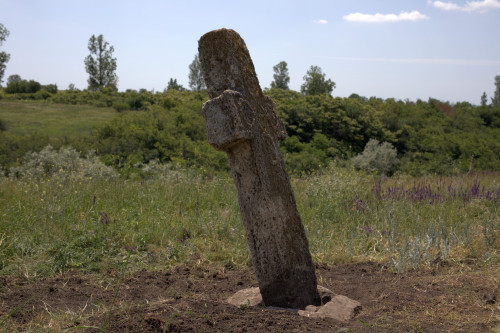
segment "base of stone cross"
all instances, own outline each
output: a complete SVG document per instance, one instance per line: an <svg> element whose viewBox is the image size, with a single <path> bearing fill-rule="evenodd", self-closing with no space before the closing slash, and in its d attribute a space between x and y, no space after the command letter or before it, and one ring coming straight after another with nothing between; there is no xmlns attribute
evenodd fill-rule
<svg viewBox="0 0 500 333"><path fill-rule="evenodd" d="M282 310L298 313L301 316L313 318L323 318L328 317L343 322L347 322L356 316L362 309L361 303L342 295L336 295L330 290L321 286L318 286L318 290L323 305L319 306L308 305L304 310L273 307L267 307L267 309ZM232 296L227 299L227 302L235 306L242 307L247 306L252 307L259 306L263 306L260 291L258 287L254 287L241 290L237 292Z"/></svg>

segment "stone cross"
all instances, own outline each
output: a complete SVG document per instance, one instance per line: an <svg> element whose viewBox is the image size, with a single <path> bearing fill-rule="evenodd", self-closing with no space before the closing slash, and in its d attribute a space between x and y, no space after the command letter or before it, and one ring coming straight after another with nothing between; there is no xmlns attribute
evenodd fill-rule
<svg viewBox="0 0 500 333"><path fill-rule="evenodd" d="M304 308L308 305L317 305L321 303L317 288L317 282L308 242L297 207L280 149L279 141L285 138L287 134L283 124L277 116L275 104L272 99L262 93L251 58L244 41L236 31L225 29L221 29L204 34L199 41L199 56L203 74L210 98L203 106L202 112L206 120L208 142L217 149L227 153L238 195L239 204L246 235L264 304L268 306L295 308Z"/></svg>

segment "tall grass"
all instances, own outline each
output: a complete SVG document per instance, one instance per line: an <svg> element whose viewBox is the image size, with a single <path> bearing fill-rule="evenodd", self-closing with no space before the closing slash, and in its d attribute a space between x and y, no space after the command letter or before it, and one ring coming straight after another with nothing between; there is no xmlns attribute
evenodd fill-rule
<svg viewBox="0 0 500 333"><path fill-rule="evenodd" d="M403 176L390 178L369 176L333 166L320 175L295 180L302 215L309 233L313 256L319 261L329 263L341 261L364 260L368 259L388 262L397 272L424 265L431 266L440 264L445 260L459 260L472 259L481 262L497 262L500 248L500 173L479 173L446 178L440 177L415 178Z"/></svg>
<svg viewBox="0 0 500 333"><path fill-rule="evenodd" d="M249 265L250 258L239 213L236 191L230 175L207 175L165 167L157 168L147 178L124 180L118 177L79 175L83 170L72 170L73 177L57 177L58 169L52 176L21 178L0 178L0 274L22 274L28 277L44 276L71 269L97 272L120 268L125 259L129 258L128 269L157 269L178 263L195 262L241 265ZM417 267L439 265L444 261L474 260L485 264L499 262L500 228L499 196L487 195L488 191L498 193L500 186L500 175L486 173L446 178L431 177L418 179L406 177L381 178L333 165L320 173L302 178L292 178L292 184L310 244L311 253L316 262L332 265L337 263L370 260L382 261L397 272ZM430 192L441 193L444 199L416 200L410 190L414 187L424 187ZM457 193L477 193L477 184L485 184L484 195L446 196L449 187Z"/></svg>

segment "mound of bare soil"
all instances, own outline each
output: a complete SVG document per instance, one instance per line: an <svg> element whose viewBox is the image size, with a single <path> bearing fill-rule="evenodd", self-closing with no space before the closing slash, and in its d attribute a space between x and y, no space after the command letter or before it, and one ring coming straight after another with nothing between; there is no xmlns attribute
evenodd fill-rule
<svg viewBox="0 0 500 333"><path fill-rule="evenodd" d="M167 271L143 271L123 276L112 271L105 276L92 275L73 272L45 280L29 281L23 278L0 277L0 322L17 307L25 303L21 308L4 321L3 326L10 330L24 331L42 327L57 331L67 328L82 326L96 326L107 332L334 332L345 327L357 332L488 332L500 323L500 270L465 265L445 267L438 270L423 270L402 274L391 273L381 264L369 262L317 268L318 284L362 303L363 309L359 315L348 323L341 323L329 318L306 318L287 311L248 307L238 308L227 304L225 300L239 290L258 285L253 271L247 268L192 266L180 266ZM76 331L99 332L96 328Z"/></svg>

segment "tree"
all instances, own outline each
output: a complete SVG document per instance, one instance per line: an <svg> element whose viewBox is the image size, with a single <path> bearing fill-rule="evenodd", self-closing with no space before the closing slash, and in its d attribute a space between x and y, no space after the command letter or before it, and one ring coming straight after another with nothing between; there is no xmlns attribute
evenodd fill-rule
<svg viewBox="0 0 500 333"><path fill-rule="evenodd" d="M492 105L495 106L500 106L500 75L496 75L498 76L495 76L495 89L494 96L492 99Z"/></svg>
<svg viewBox="0 0 500 333"><path fill-rule="evenodd" d="M8 79L8 83L4 91L10 94L21 93L34 93L39 91L42 89L42 85L38 82L33 80L22 80L19 75L11 75Z"/></svg>
<svg viewBox="0 0 500 333"><path fill-rule="evenodd" d="M114 51L114 47L109 45L109 43L105 41L102 34L96 37L93 34L89 40L88 47L90 53L84 60L86 70L89 75L88 84L88 90L95 90L102 88L110 87L117 90L117 84L118 78L115 72L117 68L116 58L112 57Z"/></svg>
<svg viewBox="0 0 500 333"><path fill-rule="evenodd" d="M17 74L12 74L14 75L10 75L7 79L7 85L11 84L12 83L17 83L22 81L22 80L21 76Z"/></svg>
<svg viewBox="0 0 500 333"><path fill-rule="evenodd" d="M482 96L481 97L481 106L486 106L487 104L487 96L486 92L483 92Z"/></svg>
<svg viewBox="0 0 500 333"><path fill-rule="evenodd" d="M2 80L5 73L6 65L6 64L10 59L10 54L7 53L1 50L0 55L0 85L1 87ZM6 40L10 33L8 29L1 23L0 24L0 46L2 45L5 40Z"/></svg>
<svg viewBox="0 0 500 333"><path fill-rule="evenodd" d="M324 94L328 95L332 92L335 87L335 83L329 79L325 79L326 74L322 72L321 68L318 66L311 66L307 73L303 78L305 83L301 87L301 92L306 95L319 95Z"/></svg>
<svg viewBox="0 0 500 333"><path fill-rule="evenodd" d="M201 65L200 63L198 54L196 54L194 59L193 61L189 66L189 87L194 91L198 91L206 89L205 83L201 70Z"/></svg>
<svg viewBox="0 0 500 333"><path fill-rule="evenodd" d="M177 79L170 78L169 82L168 83L166 91L167 90L176 90L181 91L185 90L184 87L177 82Z"/></svg>
<svg viewBox="0 0 500 333"><path fill-rule="evenodd" d="M368 100L369 99L356 93L352 93L348 98L353 99L355 99L361 102L367 102Z"/></svg>
<svg viewBox="0 0 500 333"><path fill-rule="evenodd" d="M290 79L286 61L281 61L281 62L274 66L273 69L275 74L273 75L274 81L271 82L271 88L288 89L289 89L289 86L288 86Z"/></svg>

